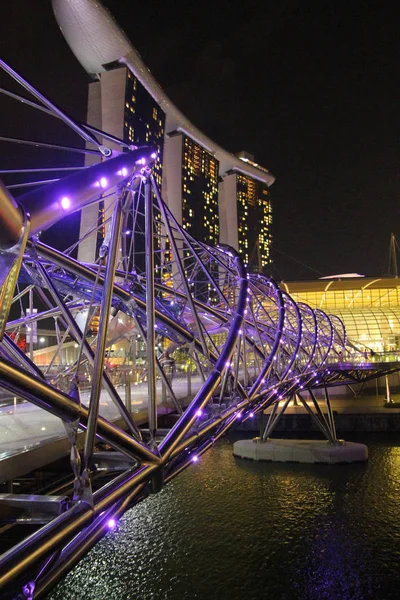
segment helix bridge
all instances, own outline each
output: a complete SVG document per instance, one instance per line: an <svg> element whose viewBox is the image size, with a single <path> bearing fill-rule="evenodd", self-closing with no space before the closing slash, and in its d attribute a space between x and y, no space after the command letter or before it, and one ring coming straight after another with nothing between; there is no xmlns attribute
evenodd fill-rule
<svg viewBox="0 0 400 600"><path fill-rule="evenodd" d="M55 498L57 510L20 533L22 520L11 516L0 529L4 540L18 524L18 534L0 559L0 588L7 598L41 598L80 559L129 507L159 490L215 444L232 427L270 409L260 436L266 440L294 396L302 403L331 444L337 443L328 387L375 377L379 367L354 359L355 349L347 344L345 327L338 317L293 301L271 278L247 271L239 254L228 246L211 247L195 239L180 225L161 196L154 172L157 149L131 146L116 137L73 120L4 62L0 63L9 80L22 86L25 95L1 88L7 99L62 123L81 140L74 146L2 135L1 142L31 150L34 157L44 150L52 160L38 167L14 167L0 172L4 182L12 175L14 183L0 186L0 391L22 401L40 413L54 415L64 426L70 454L70 471L61 483L20 498L25 511L42 509L42 514ZM43 241L47 230L72 214L100 201L103 208L85 236L63 251ZM140 337L145 347L139 381L117 384L109 361L110 347L124 340L131 349ZM56 342L50 364L41 365L32 349L21 349L18 339L35 327L53 328ZM77 259L76 249L90 236L99 241L95 263L83 263ZM146 391L145 415L133 412L130 395L135 383ZM67 364L61 360L63 347L73 340L75 358ZM67 155L85 155L86 165L65 167ZM15 507L18 497L14 492L2 495L2 509ZM119 415L111 419L102 413L105 396ZM187 382L186 394L178 394L176 369ZM326 415L313 391L317 388L325 389ZM125 374L132 376L132 356L125 357ZM2 483L10 478L3 470Z"/></svg>

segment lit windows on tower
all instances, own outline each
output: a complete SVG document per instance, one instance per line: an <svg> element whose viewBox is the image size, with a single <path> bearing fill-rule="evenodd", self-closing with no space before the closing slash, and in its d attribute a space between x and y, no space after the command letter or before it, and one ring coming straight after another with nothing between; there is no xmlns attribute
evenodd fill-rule
<svg viewBox="0 0 400 600"><path fill-rule="evenodd" d="M272 214L270 196L267 185L246 175L237 173L237 187L238 243L238 249L243 258L245 264L251 271L262 272L271 262L270 251L272 240L271 230L272 218Z"/></svg>
<svg viewBox="0 0 400 600"><path fill-rule="evenodd" d="M181 139L181 183L181 210L182 226L185 231L198 241L214 246L219 242L219 217L218 194L219 162L211 153L195 141L183 133L179 132ZM214 264L208 276L201 270L196 270L191 290L193 294L198 300L206 302L216 300L216 293L209 277L218 278L218 271ZM190 253L184 253L185 263L188 270L194 267L190 260Z"/></svg>
<svg viewBox="0 0 400 600"><path fill-rule="evenodd" d="M182 135L182 225L193 237L213 246L219 242L218 182L219 166L218 160L209 152L186 135Z"/></svg>
<svg viewBox="0 0 400 600"><path fill-rule="evenodd" d="M157 157L152 170L156 183L160 191L162 187L165 116L163 111L151 95L131 72L127 70L125 93L124 120L124 141L135 146L149 145L157 149ZM131 266L138 272L143 272L145 267L144 237L140 235L135 237L134 252ZM160 265L160 247L156 244L160 244L161 224L159 220L159 215L155 215L155 223L154 227L156 233L155 262L156 276ZM144 231L144 207L139 205L134 224L128 221L127 226L129 230ZM139 202L143 203L143 198L139 197Z"/></svg>
<svg viewBox="0 0 400 600"><path fill-rule="evenodd" d="M165 119L165 114L150 94L131 72L127 69L127 75L125 93L124 126L124 141L133 145L149 145L157 148L157 157L153 171L157 185L161 190L164 141Z"/></svg>

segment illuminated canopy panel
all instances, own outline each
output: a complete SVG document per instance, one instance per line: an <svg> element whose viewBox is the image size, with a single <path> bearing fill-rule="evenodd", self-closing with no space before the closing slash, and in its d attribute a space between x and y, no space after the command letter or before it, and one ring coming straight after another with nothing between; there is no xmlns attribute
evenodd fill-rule
<svg viewBox="0 0 400 600"><path fill-rule="evenodd" d="M345 326L347 335L352 342L377 352L388 352L400 349L400 286L399 279L393 278L345 278L344 280L338 279L282 283L281 287L289 293L297 302L302 301L314 308L318 307L325 311L331 311L340 317Z"/></svg>
<svg viewBox="0 0 400 600"><path fill-rule="evenodd" d="M399 308L341 309L335 311L345 325L347 334L350 340L377 352L389 352L399 349L400 345L400 307Z"/></svg>
<svg viewBox="0 0 400 600"><path fill-rule="evenodd" d="M352 308L395 307L400 306L400 280L395 278L348 278L344 279L322 279L310 281L290 282L282 282L281 287L295 299L303 301L311 305L327 311L344 308Z"/></svg>

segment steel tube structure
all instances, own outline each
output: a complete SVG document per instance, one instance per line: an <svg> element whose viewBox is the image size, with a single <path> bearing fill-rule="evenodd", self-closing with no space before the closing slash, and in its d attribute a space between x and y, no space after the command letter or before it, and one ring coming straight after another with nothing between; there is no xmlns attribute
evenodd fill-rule
<svg viewBox="0 0 400 600"><path fill-rule="evenodd" d="M0 249L8 249L15 245L21 237L24 225L24 213L0 180Z"/></svg>
<svg viewBox="0 0 400 600"><path fill-rule="evenodd" d="M146 279L146 339L148 386L148 403L149 427L153 440L157 432L157 409L156 386L155 338L155 315L154 292L154 247L153 224L153 204L150 180L146 177L144 186L145 190L145 245L146 255L145 259Z"/></svg>
<svg viewBox="0 0 400 600"><path fill-rule="evenodd" d="M11 550L2 555L1 562L2 574L0 574L0 586L5 586L31 569L34 564L45 558L50 548L52 552L74 536L85 524L89 524L94 516L98 515L130 492L132 488L142 483L156 467L152 466L146 466L133 473L125 475L114 482L106 495L100 493L94 494L94 504L93 509L84 502L78 502L69 512L65 513L16 546Z"/></svg>
<svg viewBox="0 0 400 600"><path fill-rule="evenodd" d="M83 343L84 352L90 364L94 367L95 356L88 342L84 339L82 334L68 307L64 305L60 298L56 288L43 266L39 263L37 267L42 276L45 283L51 294L59 307L60 311L72 332L74 339L79 343ZM101 371L104 384L113 401L118 407L122 416L131 432L135 435L139 435L140 436L136 425L133 421L131 416L126 409L117 393L108 376L103 369Z"/></svg>
<svg viewBox="0 0 400 600"><path fill-rule="evenodd" d="M18 73L2 60L0 58L0 67L18 83L22 86L37 99L41 102L54 114L59 118L64 121L65 124L70 127L81 137L87 142L98 146L100 151L100 145L97 139L77 124L74 120L69 117L53 103L40 93L35 87L30 84ZM110 153L105 152L108 156Z"/></svg>
<svg viewBox="0 0 400 600"><path fill-rule="evenodd" d="M99 411L99 406L104 367L108 323L111 309L113 286L117 258L122 221L122 199L119 191L113 215L110 230L110 238L111 242L106 251L103 245L102 250L102 255L107 257L107 261L104 285L104 299L101 305L95 357L93 368L93 380L90 399L88 421L84 447L83 462L83 478L86 485L90 485L90 479L89 470L94 449Z"/></svg>
<svg viewBox="0 0 400 600"><path fill-rule="evenodd" d="M86 429L89 413L88 409L84 405L78 406L75 401L65 394L33 376L16 365L4 359L0 359L0 379L3 388L9 390L13 394L29 401L65 421L74 421L78 418L82 427ZM145 463L160 463L154 453L122 430L99 415L97 422L97 435L112 446L136 460L141 460Z"/></svg>
<svg viewBox="0 0 400 600"><path fill-rule="evenodd" d="M8 67L4 69L44 106L28 100L27 106L66 123L74 133L99 149L95 150L15 138L8 141L27 144L27 148L43 148L104 156L104 161L66 174L60 169L60 179L14 198L7 186L0 187L0 259L8 286L0 292L0 309L6 333L0 341L0 389L72 425L70 442L75 463L69 486L61 487L70 500L64 512L0 557L0 581L16 596L22 583L33 582L39 598L104 534L106 518L118 518L126 509L178 475L237 423L269 409L271 415L262 435L270 435L293 395L351 377L339 362L348 349L342 320L295 301L266 275L248 273L238 252L227 246L212 247L196 239L182 228L161 197L152 169L157 153L152 147L132 148L116 137L74 121ZM69 215L101 200L105 192L114 212L106 237L97 218L88 230L98 237L100 250L93 264L80 262L71 256L71 249L58 250L38 240L36 235ZM16 344L28 327L54 320L53 346L38 349L32 341L27 356ZM99 444L107 444L107 461L111 455L122 473L115 478L111 467L105 471L106 483L91 476ZM72 486L79 473L79 457L76 442L78 425L84 436L84 481L92 493L77 500ZM327 418L313 395L316 414L307 406L317 425L332 442L336 440L332 411L327 397ZM104 416L102 403L108 393L125 421L126 432ZM148 422L136 421L130 411L135 406L136 390L145 396L142 407ZM2 169L3 175L39 176L40 169ZM97 139L108 139L122 150L109 153ZM123 238L122 222L130 228L131 244ZM161 393L166 387L173 403L166 406ZM136 351L142 339L146 346L146 359ZM86 392L90 398L89 407L78 400ZM78 381L78 388L66 394L72 381ZM56 167L44 163L42 172ZM19 104L23 97L9 93ZM90 325L98 317L97 329ZM31 314L25 315L29 303Z"/></svg>

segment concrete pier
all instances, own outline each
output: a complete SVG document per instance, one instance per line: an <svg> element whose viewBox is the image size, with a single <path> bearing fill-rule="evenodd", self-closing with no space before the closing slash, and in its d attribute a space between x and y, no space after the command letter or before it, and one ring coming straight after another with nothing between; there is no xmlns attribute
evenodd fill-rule
<svg viewBox="0 0 400 600"><path fill-rule="evenodd" d="M366 445L360 443L348 442L341 440L334 444L321 440L268 439L267 441L261 441L259 437L254 439L241 440L234 443L233 448L233 453L236 457L260 461L284 462L317 463L335 464L367 461L368 457L368 449Z"/></svg>

